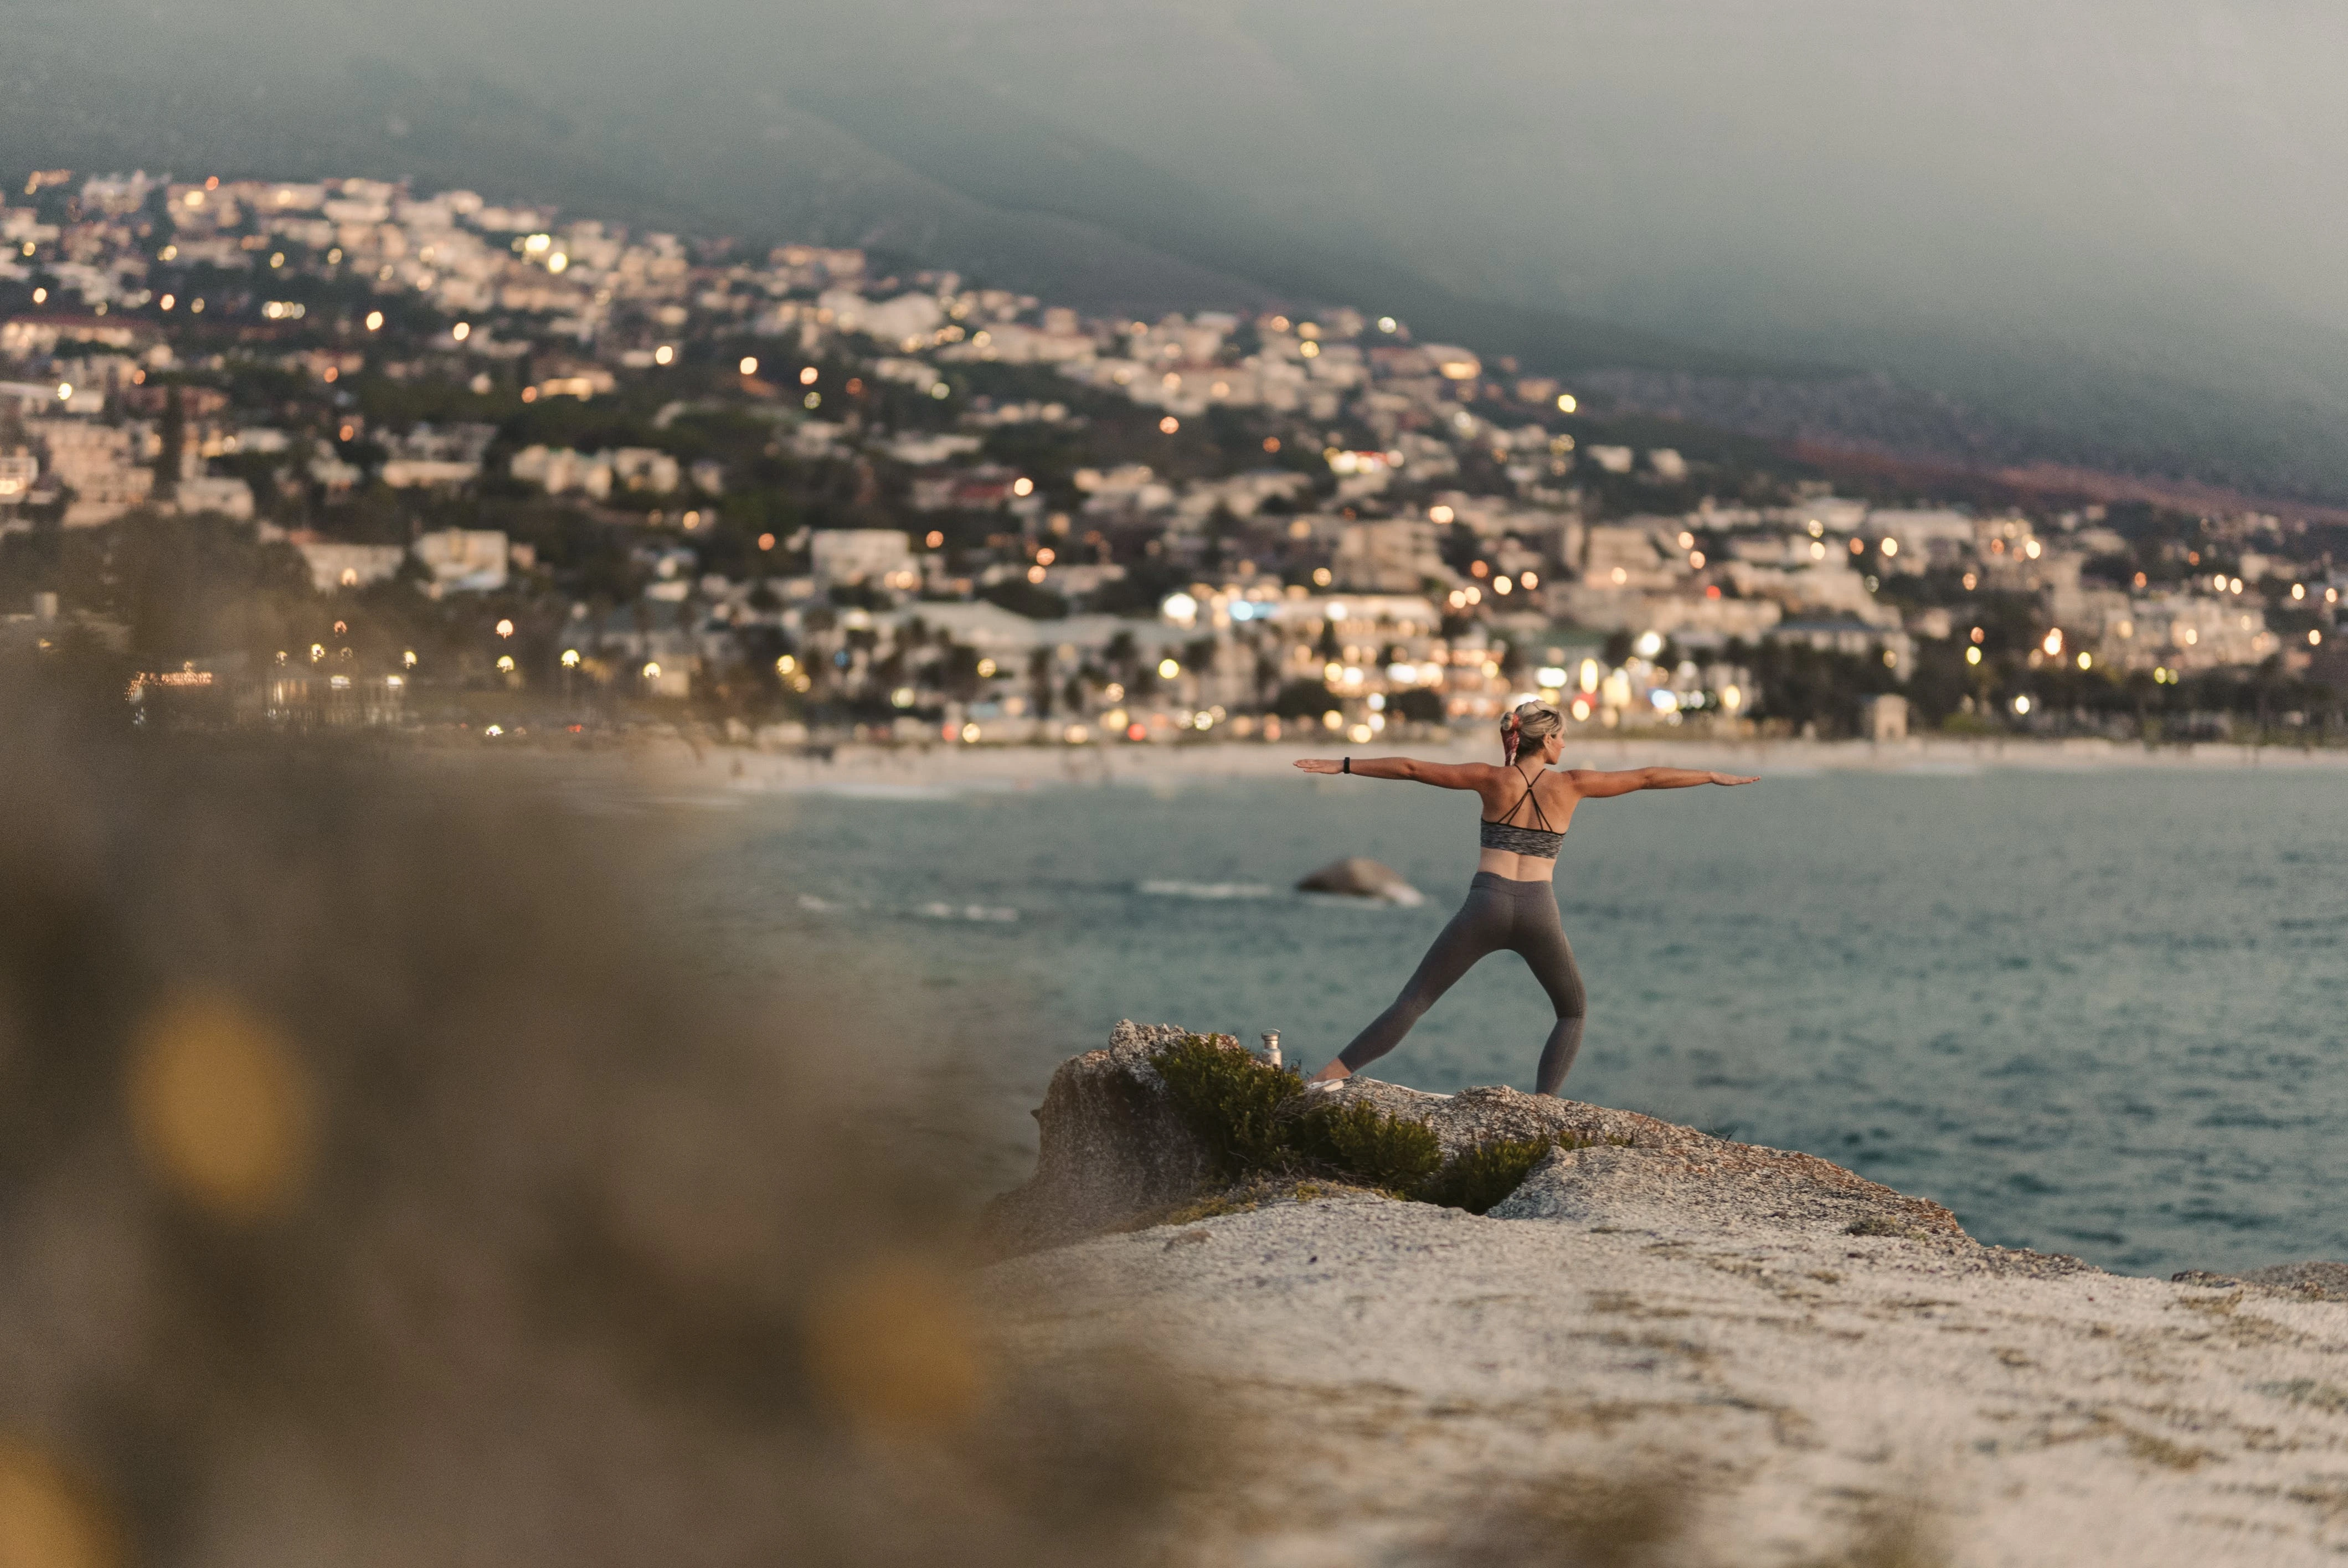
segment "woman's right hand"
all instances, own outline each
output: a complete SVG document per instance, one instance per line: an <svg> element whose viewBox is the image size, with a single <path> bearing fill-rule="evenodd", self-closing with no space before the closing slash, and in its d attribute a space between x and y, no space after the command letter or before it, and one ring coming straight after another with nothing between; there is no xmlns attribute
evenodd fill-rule
<svg viewBox="0 0 2348 1568"><path fill-rule="evenodd" d="M1317 758L1298 759L1293 765L1299 770L1313 774L1334 774L1341 773L1341 761Z"/></svg>

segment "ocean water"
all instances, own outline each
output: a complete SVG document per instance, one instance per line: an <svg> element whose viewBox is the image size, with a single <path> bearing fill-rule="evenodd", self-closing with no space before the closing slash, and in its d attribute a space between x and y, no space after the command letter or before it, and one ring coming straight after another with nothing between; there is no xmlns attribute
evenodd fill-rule
<svg viewBox="0 0 2348 1568"><path fill-rule="evenodd" d="M1807 1151L1950 1206L1982 1240L2065 1252L2131 1274L2348 1255L2348 1213L2333 1168L2348 1140L2348 774L2245 769L2184 772L1776 773L1755 787L1643 794L1581 807L1556 875L1561 912L1591 993L1591 1026L1567 1092L1762 1143ZM1127 1017L1239 1034L1279 1029L1291 1059L1319 1065L1386 1003L1458 901L1474 870L1475 799L1416 785L1298 779L747 796L678 886L708 952L752 972L816 971L858 988L871 1037L917 1036L931 1048L913 1070L950 1079L963 1133L986 1141L1005 1182L1023 1170L1035 1105L1054 1066ZM1529 1087L1548 1013L1521 962L1503 953L1481 963L1374 1072L1435 1091L1497 1081ZM1303 872L1356 853L1386 861L1427 895L1415 908L1308 897L1289 890Z"/></svg>

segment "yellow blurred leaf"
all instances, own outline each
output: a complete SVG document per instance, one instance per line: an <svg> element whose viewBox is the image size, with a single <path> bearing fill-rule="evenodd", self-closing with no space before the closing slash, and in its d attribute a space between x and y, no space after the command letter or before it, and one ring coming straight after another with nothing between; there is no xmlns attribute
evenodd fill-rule
<svg viewBox="0 0 2348 1568"><path fill-rule="evenodd" d="M111 1568L121 1559L113 1532L99 1508L45 1453L19 1442L0 1440L0 1568Z"/></svg>
<svg viewBox="0 0 2348 1568"><path fill-rule="evenodd" d="M836 1279L818 1293L808 1320L807 1342L811 1375L834 1405L860 1424L898 1432L937 1431L969 1418L986 1391L986 1370L962 1295L946 1271L920 1259L901 1256L868 1263Z"/></svg>
<svg viewBox="0 0 2348 1568"><path fill-rule="evenodd" d="M168 998L143 1019L134 1037L129 1087L132 1122L142 1153L153 1173L181 1195L221 1217L248 1221L284 1211L296 1195L312 1163L314 1116L310 1086L291 1049L274 1027L233 998L218 992L186 992Z"/></svg>

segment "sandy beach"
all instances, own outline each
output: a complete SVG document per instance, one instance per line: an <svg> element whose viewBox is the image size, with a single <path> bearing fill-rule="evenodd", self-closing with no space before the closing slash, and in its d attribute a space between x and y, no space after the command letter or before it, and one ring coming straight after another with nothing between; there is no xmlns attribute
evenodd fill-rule
<svg viewBox="0 0 2348 1568"><path fill-rule="evenodd" d="M1494 749L1477 738L1351 745L1308 736L1276 743L1203 742L1168 744L993 745L845 743L825 750L798 747L777 749L657 737L631 747L636 762L673 784L705 782L748 790L813 791L926 790L1171 783L1282 776L1300 755L1408 755L1445 762L1493 761ZM2209 743L2154 747L2095 739L2063 740L1917 738L1898 742L1683 739L1643 735L1626 739L1570 738L1561 766L1612 769L1663 765L1782 775L1837 772L1942 776L2001 770L2071 773L2102 770L2348 769L2348 750Z"/></svg>

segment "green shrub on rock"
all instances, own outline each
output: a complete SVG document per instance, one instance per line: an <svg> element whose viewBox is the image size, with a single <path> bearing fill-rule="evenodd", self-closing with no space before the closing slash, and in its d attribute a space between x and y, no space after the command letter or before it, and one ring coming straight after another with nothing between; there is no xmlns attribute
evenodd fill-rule
<svg viewBox="0 0 2348 1568"><path fill-rule="evenodd" d="M1463 1149L1410 1194L1421 1201L1483 1214L1513 1194L1538 1163L1559 1141L1547 1137L1526 1140L1498 1140Z"/></svg>
<svg viewBox="0 0 2348 1568"><path fill-rule="evenodd" d="M1152 1065L1167 1087L1177 1112L1204 1145L1219 1176L1231 1181L1282 1165L1290 1153L1287 1127L1275 1116L1279 1106L1303 1091L1302 1078L1293 1068L1274 1067L1240 1047L1205 1036L1190 1035L1152 1057Z"/></svg>
<svg viewBox="0 0 2348 1568"><path fill-rule="evenodd" d="M1257 1177L1323 1173L1406 1198L1483 1214L1512 1194L1541 1157L1554 1147L1580 1147L1574 1139L1498 1140L1468 1148L1445 1161L1438 1138L1428 1124L1385 1112L1365 1099L1294 1110L1304 1085L1295 1069L1272 1066L1223 1037L1189 1035L1150 1058L1179 1118L1200 1141L1218 1180L1237 1184Z"/></svg>
<svg viewBox="0 0 2348 1568"><path fill-rule="evenodd" d="M1442 1154L1436 1133L1424 1123L1386 1113L1366 1101L1357 1100L1340 1107L1316 1107L1297 1120L1294 1142L1300 1152L1317 1163L1331 1166L1367 1185L1410 1196L1442 1167Z"/></svg>

